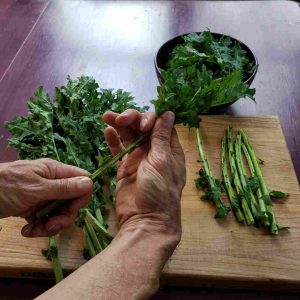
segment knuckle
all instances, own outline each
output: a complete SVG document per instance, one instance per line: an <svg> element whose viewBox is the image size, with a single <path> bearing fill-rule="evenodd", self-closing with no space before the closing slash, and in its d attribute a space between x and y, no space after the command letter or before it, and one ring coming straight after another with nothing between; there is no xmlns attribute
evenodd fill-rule
<svg viewBox="0 0 300 300"><path fill-rule="evenodd" d="M46 162L50 162L53 160L49 158L41 158L39 159L38 160L38 161L48 163Z"/></svg>
<svg viewBox="0 0 300 300"><path fill-rule="evenodd" d="M159 141L159 145L163 147L167 144L168 140L169 140L167 132L166 132L162 130L161 131L157 131L153 133L153 139Z"/></svg>
<svg viewBox="0 0 300 300"><path fill-rule="evenodd" d="M67 195L69 193L70 189L70 185L68 180L63 178L58 181L59 182L58 187L58 192L62 195Z"/></svg>
<svg viewBox="0 0 300 300"><path fill-rule="evenodd" d="M166 170L170 163L170 157L167 152L161 151L163 152L156 152L152 154L152 157L153 163L158 170Z"/></svg>
<svg viewBox="0 0 300 300"><path fill-rule="evenodd" d="M36 160L42 163L51 165L51 164L55 161L49 158L43 158Z"/></svg>

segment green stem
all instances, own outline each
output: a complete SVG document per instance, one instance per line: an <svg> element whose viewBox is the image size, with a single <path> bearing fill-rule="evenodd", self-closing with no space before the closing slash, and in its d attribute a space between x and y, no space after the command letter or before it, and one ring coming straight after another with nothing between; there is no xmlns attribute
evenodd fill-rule
<svg viewBox="0 0 300 300"><path fill-rule="evenodd" d="M242 145L242 149L247 161L250 171L251 176L254 177L256 176L255 170L249 153L245 144L243 142ZM256 192L258 200L259 207L260 211L264 212L266 211L266 207L262 197L262 192L260 188L261 187L259 187ZM270 223L267 217L264 220L264 225L266 226L270 226Z"/></svg>
<svg viewBox="0 0 300 300"><path fill-rule="evenodd" d="M98 222L102 225L104 225L104 220L102 216L102 214L100 208L97 208L95 211L95 216Z"/></svg>
<svg viewBox="0 0 300 300"><path fill-rule="evenodd" d="M93 243L94 248L96 252L97 255L99 253L103 250L99 242L98 237L97 237L93 227L85 218L85 226L87 231L90 238Z"/></svg>
<svg viewBox="0 0 300 300"><path fill-rule="evenodd" d="M113 238L108 232L97 220L89 211L90 210L85 209L86 214L85 217L85 218L93 227L100 235L104 237L108 240L111 241Z"/></svg>
<svg viewBox="0 0 300 300"><path fill-rule="evenodd" d="M146 133L142 135L135 141L108 161L91 175L90 177L93 181L99 176L105 172L110 168L116 164L122 157L136 149L150 134L151 133Z"/></svg>
<svg viewBox="0 0 300 300"><path fill-rule="evenodd" d="M271 233L276 234L278 234L278 226L276 222L275 215L274 215L271 201L269 193L269 191L266 184L260 167L256 156L254 150L249 141L246 133L242 130L240 130L241 135L252 161L254 167L255 173L259 181L260 186L262 193L262 197L264 201L266 208L267 212L269 212L270 216L271 228L270 226L271 232Z"/></svg>
<svg viewBox="0 0 300 300"><path fill-rule="evenodd" d="M210 169L207 158L206 157L201 140L200 135L200 133L199 128L196 128L196 132L197 140L198 149L200 156L201 159L204 166L205 173L209 176L209 180L210 180L209 184L213 186L214 186L214 183L211 174L212 176Z"/></svg>
<svg viewBox="0 0 300 300"><path fill-rule="evenodd" d="M108 246L110 242L107 242L106 238L105 237L101 237L100 239L99 237L99 242L101 246L101 247L103 250Z"/></svg>
<svg viewBox="0 0 300 300"><path fill-rule="evenodd" d="M234 213L239 223L240 222L244 222L244 217L239 207L239 204L235 194L232 188L227 168L226 149L226 140L224 137L222 141L221 160L221 165L224 182L227 194L232 207Z"/></svg>
<svg viewBox="0 0 300 300"><path fill-rule="evenodd" d="M49 248L54 250L53 253L54 253L51 258L52 260L53 267L55 278L56 284L64 279L64 277L61 265L60 260L58 256L58 252L57 247L56 238L55 236L51 236L49 239Z"/></svg>
<svg viewBox="0 0 300 300"><path fill-rule="evenodd" d="M248 185L246 181L247 176L243 161L241 149L241 134L238 134L236 138L235 147L235 154L237 169L240 176L240 180L244 193L245 197L248 198L248 202L250 205L251 210L253 216L257 216L257 205L256 200L251 189ZM262 212L265 213L265 211Z"/></svg>
<svg viewBox="0 0 300 300"><path fill-rule="evenodd" d="M90 255L90 257L95 257L97 254L93 244L89 235L88 231L86 227L86 225L83 226L83 231L84 235Z"/></svg>
<svg viewBox="0 0 300 300"><path fill-rule="evenodd" d="M191 102L194 101L195 97L199 94L202 89L202 88L201 84L200 86L196 92L193 96L191 100Z"/></svg>
<svg viewBox="0 0 300 300"><path fill-rule="evenodd" d="M207 176L208 184L210 188L212 191L218 189L215 180L212 176L212 175L204 150L203 146L201 141L199 128L196 128L196 132L198 149L200 157L203 163L205 172ZM211 200L213 201L217 208L217 212L216 213L215 218L218 218L226 216L229 212L230 208L225 205L222 201L220 197L220 192L218 196L213 196Z"/></svg>
<svg viewBox="0 0 300 300"><path fill-rule="evenodd" d="M241 199L241 204L242 210L243 210L247 225L253 225L254 223L254 219L252 215L251 211L245 198L243 194L243 190L241 184L237 171L234 155L234 152L232 140L232 129L230 126L227 131L227 141L229 157L229 162L231 171L233 178L233 179L237 193Z"/></svg>
<svg viewBox="0 0 300 300"><path fill-rule="evenodd" d="M98 207L95 211L95 216L98 222L99 222L103 227L105 223L103 218L102 215L100 207L99 209ZM102 235L100 239L99 237L99 242L101 246L102 249L105 249L109 244L111 240L111 239L108 240L103 236Z"/></svg>
<svg viewBox="0 0 300 300"><path fill-rule="evenodd" d="M41 222L47 219L54 210L58 209L64 205L68 200L61 200L59 201L54 201L52 202L48 205L36 212L36 216L37 220Z"/></svg>

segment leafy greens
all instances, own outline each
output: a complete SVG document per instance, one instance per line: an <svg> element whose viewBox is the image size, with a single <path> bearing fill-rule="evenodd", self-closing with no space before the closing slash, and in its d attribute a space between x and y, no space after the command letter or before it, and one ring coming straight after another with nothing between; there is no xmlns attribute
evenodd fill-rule
<svg viewBox="0 0 300 300"><path fill-rule="evenodd" d="M157 87L158 93L158 98L152 101L158 116L169 110L175 112L175 123L182 123L191 127L199 127L199 114L206 112L212 107L232 102L242 97L248 97L254 100L255 89L250 88L244 81L253 72L256 67L249 59L245 50L242 49L239 43L234 44L229 37L216 37L209 31L205 31L200 34L193 33L183 37L183 44L177 45L173 50L170 56L166 70L160 70L164 81L162 85Z"/></svg>

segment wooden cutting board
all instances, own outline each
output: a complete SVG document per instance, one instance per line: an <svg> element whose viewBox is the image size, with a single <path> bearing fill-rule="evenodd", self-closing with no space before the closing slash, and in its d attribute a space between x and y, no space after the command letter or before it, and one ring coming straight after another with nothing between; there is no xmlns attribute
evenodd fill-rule
<svg viewBox="0 0 300 300"><path fill-rule="evenodd" d="M300 192L298 183L278 118L274 117L240 117L218 116L204 116L201 131L204 146L212 170L215 177L220 177L220 142L227 126L232 125L235 129L243 128L247 131L258 157L264 160L263 171L270 190L282 190L291 193L287 203L274 203L274 209L279 225L291 227L290 232L274 236L270 235L267 231L238 224L231 213L225 220L214 220L215 208L210 204L199 199L202 194L195 189L194 184L196 173L200 166L194 130L190 130L178 125L177 130L186 156L187 178L187 183L182 195L182 220L183 232L182 241L165 267L163 273L162 280L164 284L192 285L216 287L250 287L262 289L282 289L295 290L300 289ZM41 255L41 248L47 248L48 242L47 238L26 239L21 236L20 230L25 221L18 218L0 219L0 276L13 277L32 277L47 278L52 277L51 266ZM85 262L82 256L83 241L81 231L74 227L62 233L59 238L59 251L63 267L67 272L71 272ZM114 212L108 212L108 218L113 232L117 232Z"/></svg>

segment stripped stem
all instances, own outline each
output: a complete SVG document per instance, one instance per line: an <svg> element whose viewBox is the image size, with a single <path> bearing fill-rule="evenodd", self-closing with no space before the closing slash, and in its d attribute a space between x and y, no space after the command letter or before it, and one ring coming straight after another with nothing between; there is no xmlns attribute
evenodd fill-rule
<svg viewBox="0 0 300 300"><path fill-rule="evenodd" d="M95 251L97 254L99 253L103 250L100 244L97 236L93 227L85 218L85 227L90 238L93 243Z"/></svg>
<svg viewBox="0 0 300 300"><path fill-rule="evenodd" d="M239 223L240 222L244 222L244 217L242 211L241 211L239 206L239 202L232 188L231 182L228 173L227 167L226 150L226 138L223 138L222 142L221 159L221 164L222 172L224 180L224 183L229 200L231 204L232 209Z"/></svg>
<svg viewBox="0 0 300 300"><path fill-rule="evenodd" d="M55 278L56 284L64 279L64 277L61 265L60 260L58 256L58 251L57 247L56 238L55 236L51 236L50 238L49 236L49 248L46 250L42 250L42 254L44 255L47 260L51 260L52 262Z"/></svg>
<svg viewBox="0 0 300 300"><path fill-rule="evenodd" d="M232 175L236 190L239 197L240 197L241 205L245 218L247 225L253 225L254 223L254 219L246 199L245 199L243 191L239 177L237 171L237 169L235 161L233 145L232 140L232 129L230 126L227 131L227 141L229 157L229 162Z"/></svg>
<svg viewBox="0 0 300 300"><path fill-rule="evenodd" d="M241 185L243 189L245 197L248 198L248 202L250 206L252 213L253 217L257 216L257 209L258 209L255 197L251 189L247 183L246 180L247 176L243 161L241 149L241 134L239 133L236 138L235 145L235 152L236 164L239 175L240 175L240 179ZM262 212L265 213L265 211Z"/></svg>
<svg viewBox="0 0 300 300"><path fill-rule="evenodd" d="M242 149L248 164L251 176L254 177L256 176L255 170L249 153L245 144L243 142L242 144ZM262 197L262 192L260 187L259 187L256 192L256 196L257 194L259 208L261 212L265 212L266 211L266 207L264 201ZM266 226L270 226L270 223L268 218L265 218L264 221L264 225Z"/></svg>
<svg viewBox="0 0 300 300"><path fill-rule="evenodd" d="M260 186L262 193L262 198L265 204L267 212L268 212L270 216L270 220L271 224L270 229L272 234L278 234L278 226L273 212L272 203L270 198L269 191L266 184L260 167L256 156L254 150L249 141L246 133L242 130L240 130L241 135L244 143L248 151L252 161L254 167L255 173L259 181Z"/></svg>
<svg viewBox="0 0 300 300"><path fill-rule="evenodd" d="M104 237L109 241L111 241L113 238L108 232L98 221L89 211L88 209L84 209L85 213L86 213L85 218L86 222L87 220L99 234Z"/></svg>
<svg viewBox="0 0 300 300"><path fill-rule="evenodd" d="M91 239L89 235L88 230L85 224L83 227L83 231L84 237L86 241L88 250L91 258L96 256L96 254L97 254Z"/></svg>
<svg viewBox="0 0 300 300"><path fill-rule="evenodd" d="M204 166L204 169L208 186L209 186L210 191L211 195L210 193L209 199L213 201L217 208L217 211L215 215L215 218L222 218L226 216L230 211L230 208L228 207L222 202L221 197L221 187L216 184L216 181L212 176L209 166L203 147L200 136L199 128L196 128L197 143L198 147L199 154Z"/></svg>

